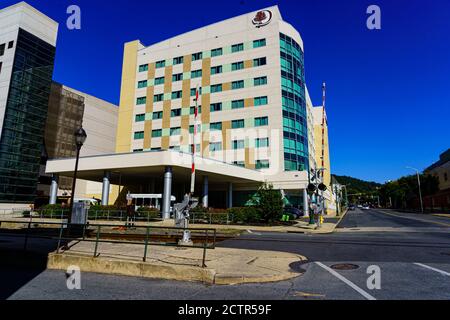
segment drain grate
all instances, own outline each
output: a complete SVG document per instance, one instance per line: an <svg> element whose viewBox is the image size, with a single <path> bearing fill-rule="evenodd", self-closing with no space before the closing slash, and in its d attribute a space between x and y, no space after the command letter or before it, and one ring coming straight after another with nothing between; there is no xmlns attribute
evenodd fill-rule
<svg viewBox="0 0 450 320"><path fill-rule="evenodd" d="M331 266L332 269L339 270L351 270L358 269L359 267L359 266L355 264L344 263L342 264L335 264Z"/></svg>

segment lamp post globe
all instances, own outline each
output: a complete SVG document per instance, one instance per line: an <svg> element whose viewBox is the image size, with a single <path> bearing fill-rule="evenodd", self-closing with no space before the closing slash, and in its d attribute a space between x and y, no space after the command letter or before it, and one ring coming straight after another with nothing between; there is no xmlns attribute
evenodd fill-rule
<svg viewBox="0 0 450 320"><path fill-rule="evenodd" d="M76 144L77 149L75 165L73 179L72 183L72 187L70 203L70 211L68 217L68 224L70 224L72 220L72 216L74 207L74 199L76 183L77 176L78 166L80 151L81 148L85 142L87 137L86 131L80 126L74 133L75 144Z"/></svg>
<svg viewBox="0 0 450 320"><path fill-rule="evenodd" d="M81 148L84 143L85 143L87 136L86 131L81 127L77 129L74 134L75 140L75 141L77 148Z"/></svg>

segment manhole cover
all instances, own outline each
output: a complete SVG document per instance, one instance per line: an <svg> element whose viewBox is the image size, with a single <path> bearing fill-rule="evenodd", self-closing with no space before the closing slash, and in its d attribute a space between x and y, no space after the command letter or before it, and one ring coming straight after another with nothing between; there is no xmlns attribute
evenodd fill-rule
<svg viewBox="0 0 450 320"><path fill-rule="evenodd" d="M350 264L346 263L348 264L336 264L331 266L332 269L341 270L351 270L358 269L359 267L359 266L354 264Z"/></svg>

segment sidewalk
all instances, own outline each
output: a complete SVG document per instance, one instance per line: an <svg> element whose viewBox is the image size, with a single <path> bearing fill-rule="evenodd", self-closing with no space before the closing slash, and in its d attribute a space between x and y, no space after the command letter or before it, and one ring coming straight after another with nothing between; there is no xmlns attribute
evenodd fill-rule
<svg viewBox="0 0 450 320"><path fill-rule="evenodd" d="M50 253L47 268L66 270L70 266L74 265L80 267L81 271L164 279L188 281L198 281L211 284L232 284L270 282L280 281L296 277L302 274L298 266L301 262L306 261L305 257L291 253L255 250L250 250L227 248L218 248L206 251L206 268L201 268L203 250L199 249L161 246L148 246L147 262L142 262L144 245L101 243L98 248L99 256L94 259L93 254L95 244L90 242L79 242L73 241L69 250L59 254Z"/></svg>

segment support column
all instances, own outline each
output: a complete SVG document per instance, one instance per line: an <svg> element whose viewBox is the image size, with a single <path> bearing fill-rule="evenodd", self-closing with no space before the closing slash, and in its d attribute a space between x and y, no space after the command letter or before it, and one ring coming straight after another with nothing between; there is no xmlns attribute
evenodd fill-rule
<svg viewBox="0 0 450 320"><path fill-rule="evenodd" d="M228 208L232 208L233 204L233 186L231 182L229 182L228 185L228 193L227 191L228 197L228 201L227 206Z"/></svg>
<svg viewBox="0 0 450 320"><path fill-rule="evenodd" d="M102 199L101 203L103 206L107 206L109 202L110 184L110 173L109 171L105 171L104 173L102 189Z"/></svg>
<svg viewBox="0 0 450 320"><path fill-rule="evenodd" d="M203 179L203 196L202 203L204 208L208 208L208 206L209 186L208 176L204 176Z"/></svg>
<svg viewBox="0 0 450 320"><path fill-rule="evenodd" d="M53 174L51 182L50 193L50 197L49 204L56 204L57 200L58 186L59 181L59 177L57 174Z"/></svg>
<svg viewBox="0 0 450 320"><path fill-rule="evenodd" d="M307 189L303 189L303 206L304 216L309 216L309 209L308 196Z"/></svg>
<svg viewBox="0 0 450 320"><path fill-rule="evenodd" d="M168 166L166 166L164 176L163 198L162 201L163 201L162 206L162 218L165 219L170 219L170 206L171 202L172 184L172 167Z"/></svg>

